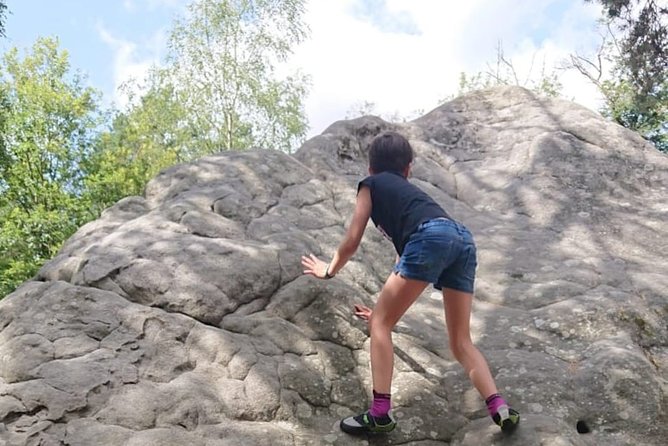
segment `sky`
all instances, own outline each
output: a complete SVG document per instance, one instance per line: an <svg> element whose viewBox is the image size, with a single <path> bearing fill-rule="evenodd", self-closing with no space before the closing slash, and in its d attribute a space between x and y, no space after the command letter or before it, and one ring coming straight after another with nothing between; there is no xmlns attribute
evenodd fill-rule
<svg viewBox="0 0 668 446"><path fill-rule="evenodd" d="M348 117L365 102L373 103L375 112L387 117L415 117L436 107L440 100L457 93L460 73L477 73L496 63L499 43L506 58L511 60L521 80L539 76L543 65L549 73L574 53L593 55L601 41L596 21L601 15L599 5L576 0L308 0L304 18L310 29L310 37L295 49L293 56L280 71L287 73L298 70L310 76L311 84L305 107L310 126L309 137L319 134L335 121ZM6 37L0 46L3 52L12 47L29 49L38 37L59 37L60 48L68 51L72 68L86 75L88 84L101 91L105 106L126 107L128 100L120 85L133 78L140 80L152 64L159 64L166 54L167 37L174 20L184 13L189 0L6 0L9 12L6 21ZM575 71L558 70L564 96L595 111L600 105L600 98L594 87Z"/></svg>

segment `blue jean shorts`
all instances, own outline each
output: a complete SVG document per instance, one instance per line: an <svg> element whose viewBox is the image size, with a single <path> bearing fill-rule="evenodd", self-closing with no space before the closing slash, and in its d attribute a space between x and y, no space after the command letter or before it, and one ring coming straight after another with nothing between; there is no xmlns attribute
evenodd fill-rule
<svg viewBox="0 0 668 446"><path fill-rule="evenodd" d="M468 229L459 223L452 220L439 218L422 223L410 237L397 264L394 268L394 272L406 278L432 283L436 289L449 288L469 293L473 293L477 261L476 248L472 235Z"/></svg>

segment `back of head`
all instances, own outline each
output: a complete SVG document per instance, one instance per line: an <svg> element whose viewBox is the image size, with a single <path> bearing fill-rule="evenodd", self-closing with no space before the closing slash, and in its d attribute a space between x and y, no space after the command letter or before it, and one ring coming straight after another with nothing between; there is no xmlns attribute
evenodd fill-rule
<svg viewBox="0 0 668 446"><path fill-rule="evenodd" d="M398 133L394 132L385 132L375 137L371 144L369 152L369 167L373 173L379 173L387 171L403 172L410 164L413 160L413 150L407 139Z"/></svg>

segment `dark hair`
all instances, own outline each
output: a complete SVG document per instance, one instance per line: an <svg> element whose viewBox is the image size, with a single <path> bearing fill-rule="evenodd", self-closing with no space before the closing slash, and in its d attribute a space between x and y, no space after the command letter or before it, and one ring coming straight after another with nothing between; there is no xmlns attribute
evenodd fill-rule
<svg viewBox="0 0 668 446"><path fill-rule="evenodd" d="M412 161L414 156L412 147L406 138L395 132L385 132L375 137L370 146L369 153L369 167L373 173L379 173L389 171L403 172L405 168L409 166Z"/></svg>

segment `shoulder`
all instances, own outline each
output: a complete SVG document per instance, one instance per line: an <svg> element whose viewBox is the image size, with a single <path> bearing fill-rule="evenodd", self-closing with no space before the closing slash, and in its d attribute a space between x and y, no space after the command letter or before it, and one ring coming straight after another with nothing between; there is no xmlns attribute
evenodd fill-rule
<svg viewBox="0 0 668 446"><path fill-rule="evenodd" d="M373 188L373 187L377 180L378 174L374 174L376 175L370 175L361 180L358 184L358 192L362 187L366 187Z"/></svg>
<svg viewBox="0 0 668 446"><path fill-rule="evenodd" d="M405 184L410 184L407 179L398 173L388 171L368 176L358 183L358 191L364 186L368 187L371 189L392 189Z"/></svg>

